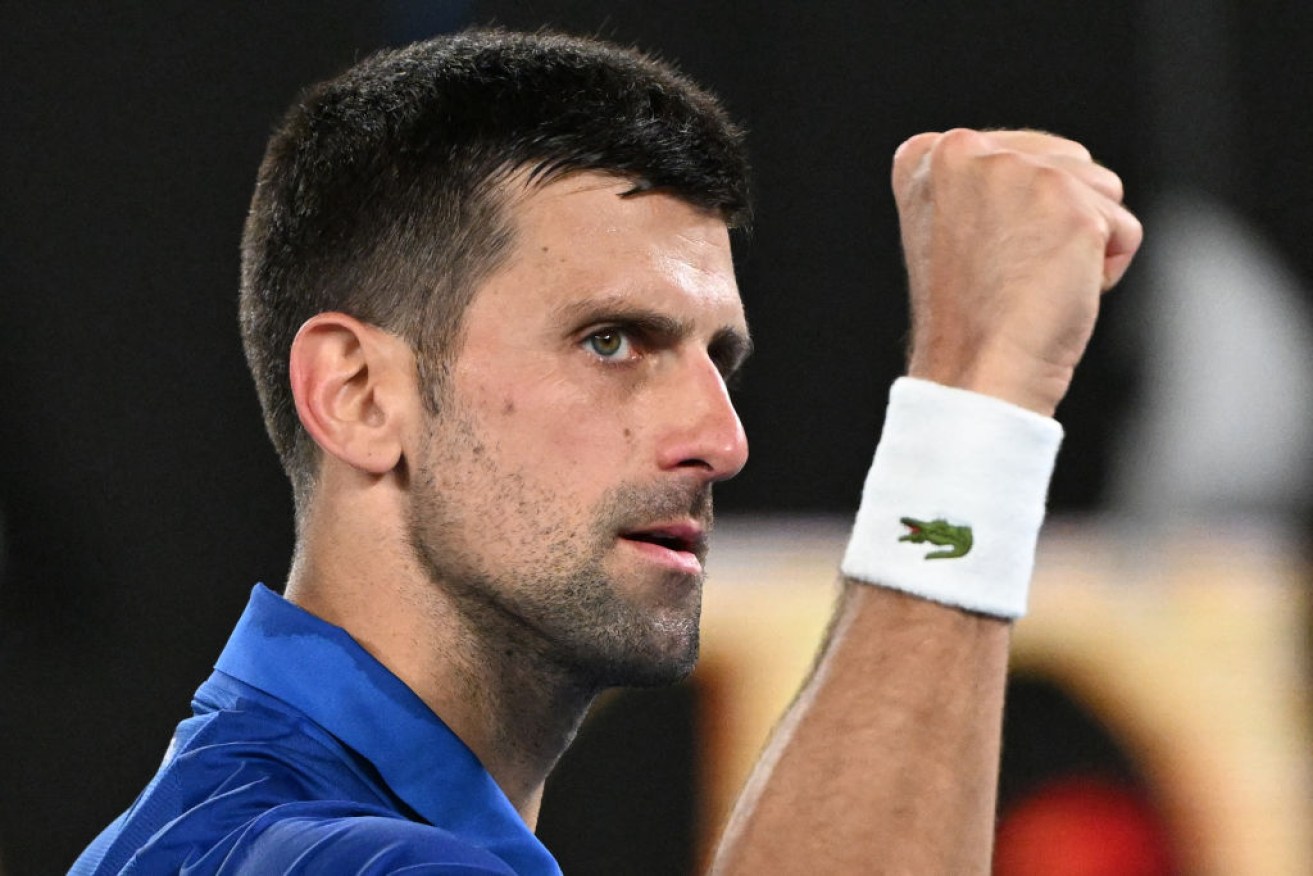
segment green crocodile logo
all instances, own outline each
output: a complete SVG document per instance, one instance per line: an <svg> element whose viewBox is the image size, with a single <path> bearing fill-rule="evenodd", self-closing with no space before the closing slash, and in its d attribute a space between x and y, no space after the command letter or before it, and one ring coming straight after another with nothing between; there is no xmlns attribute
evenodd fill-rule
<svg viewBox="0 0 1313 876"><path fill-rule="evenodd" d="M909 542L917 544L928 543L946 548L945 550L932 551L925 556L926 560L963 557L969 552L973 544L973 536L971 526L955 526L942 519L927 522L904 516L899 521L911 531L899 538L899 542Z"/></svg>

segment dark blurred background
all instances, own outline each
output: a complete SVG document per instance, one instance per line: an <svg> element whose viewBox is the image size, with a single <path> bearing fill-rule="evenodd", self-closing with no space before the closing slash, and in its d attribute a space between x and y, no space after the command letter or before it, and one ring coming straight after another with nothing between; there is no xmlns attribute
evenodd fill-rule
<svg viewBox="0 0 1313 876"><path fill-rule="evenodd" d="M1313 163L1307 159L1313 124L1313 3L927 0L917 3L554 2L74 3L54 2L1 5L0 356L0 859L7 874L58 873L146 782L257 580L280 585L291 547L290 502L245 371L236 329L237 241L266 135L300 87L335 73L377 48L480 22L589 32L650 49L714 89L750 131L758 214L755 234L739 248L740 281L759 349L736 396L753 446L749 469L720 492L719 508L740 513L851 512L879 429L886 385L900 372L906 315L895 215L885 180L892 150L911 133L957 126L1046 128L1080 140L1126 179L1130 206L1143 212L1182 186L1216 199L1271 243L1302 285L1313 275ZM1140 267L1112 297L1076 386L1059 414L1069 432L1051 499L1057 513L1093 514L1107 505L1112 455L1145 381Z"/></svg>

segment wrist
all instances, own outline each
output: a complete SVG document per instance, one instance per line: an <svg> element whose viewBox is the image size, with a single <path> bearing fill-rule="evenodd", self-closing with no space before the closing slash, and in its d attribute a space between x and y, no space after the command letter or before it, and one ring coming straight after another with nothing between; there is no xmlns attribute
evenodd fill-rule
<svg viewBox="0 0 1313 876"><path fill-rule="evenodd" d="M1072 368L1052 365L1038 366L1024 369L1016 366L993 366L987 365L960 369L938 368L910 365L907 376L952 388L964 390L996 399L1050 419L1068 390L1074 372Z"/></svg>
<svg viewBox="0 0 1313 876"><path fill-rule="evenodd" d="M932 600L1007 619L1024 615L1038 532L1044 516L1045 496L1063 431L1055 421L998 399L913 378L902 378L893 384L884 432L864 489L862 501L842 567L848 578L911 593Z"/></svg>

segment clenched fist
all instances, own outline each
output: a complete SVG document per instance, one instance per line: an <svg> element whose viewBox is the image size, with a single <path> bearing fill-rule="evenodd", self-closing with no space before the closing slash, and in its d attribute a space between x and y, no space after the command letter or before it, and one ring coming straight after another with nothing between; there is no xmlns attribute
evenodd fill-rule
<svg viewBox="0 0 1313 876"><path fill-rule="evenodd" d="M1094 162L1086 148L1072 141L1035 131L979 132L964 129L917 135L903 144L894 156L892 183L900 217L912 306L912 342L909 375L992 395L1049 416L1064 396L1093 331L1102 294L1120 279L1143 239L1139 221L1122 206L1122 184L1117 175Z"/></svg>

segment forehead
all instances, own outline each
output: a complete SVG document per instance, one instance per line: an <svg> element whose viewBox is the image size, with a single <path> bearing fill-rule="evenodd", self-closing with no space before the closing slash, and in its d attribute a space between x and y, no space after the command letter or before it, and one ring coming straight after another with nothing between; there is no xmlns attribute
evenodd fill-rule
<svg viewBox="0 0 1313 876"><path fill-rule="evenodd" d="M515 234L511 255L477 298L498 297L513 293L522 307L537 298L547 305L562 306L590 298L609 299L661 309L678 308L682 316L747 331L735 278L728 231L723 219L660 190L629 195L634 183L608 174L577 173L541 186L513 186L507 210Z"/></svg>

